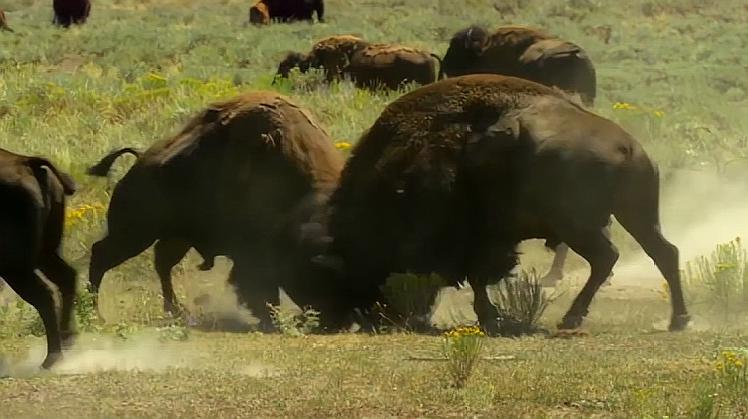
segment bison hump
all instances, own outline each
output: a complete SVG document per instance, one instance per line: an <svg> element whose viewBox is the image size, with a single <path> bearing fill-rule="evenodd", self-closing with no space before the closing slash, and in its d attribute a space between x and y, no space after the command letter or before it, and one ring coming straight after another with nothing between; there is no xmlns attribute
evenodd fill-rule
<svg viewBox="0 0 748 419"><path fill-rule="evenodd" d="M584 51L578 46L570 42L557 39L549 39L539 41L531 45L520 57L520 61L524 63L540 63L549 59L556 59L570 57L584 57Z"/></svg>

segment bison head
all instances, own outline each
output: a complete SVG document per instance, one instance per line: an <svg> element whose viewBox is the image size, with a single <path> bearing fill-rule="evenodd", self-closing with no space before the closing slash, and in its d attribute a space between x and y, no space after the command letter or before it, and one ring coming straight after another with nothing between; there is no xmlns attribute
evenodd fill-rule
<svg viewBox="0 0 748 419"><path fill-rule="evenodd" d="M488 31L481 27L473 25L454 34L450 42L450 44L442 62L443 72L452 77L467 74L467 70L483 53L487 47L489 42L489 35Z"/></svg>
<svg viewBox="0 0 748 419"><path fill-rule="evenodd" d="M310 58L305 54L297 52L289 52L286 56L279 64L278 69L273 81L273 85L278 78L287 78L293 68L298 67L303 74L308 71L310 67Z"/></svg>

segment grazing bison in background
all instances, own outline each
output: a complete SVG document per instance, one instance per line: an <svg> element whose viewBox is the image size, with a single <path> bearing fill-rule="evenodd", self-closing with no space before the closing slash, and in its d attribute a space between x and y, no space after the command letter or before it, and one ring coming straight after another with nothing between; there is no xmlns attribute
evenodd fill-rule
<svg viewBox="0 0 748 419"><path fill-rule="evenodd" d="M324 13L325 9L324 0L260 0L250 8L249 17L250 24L268 24L272 21L287 22L299 21L300 20L313 21L313 17L316 12L317 19L320 23L324 22Z"/></svg>
<svg viewBox="0 0 748 419"><path fill-rule="evenodd" d="M0 10L0 30L6 31L9 32L13 32L13 31L8 25L6 16L3 10L1 8Z"/></svg>
<svg viewBox="0 0 748 419"><path fill-rule="evenodd" d="M382 87L396 89L406 83L413 82L423 85L434 82L439 74L440 58L433 54L404 46L385 44L371 44L358 37L347 35L341 35L322 39L314 45L310 53L306 54L295 52L289 53L279 65L276 77L286 78L293 68L298 67L303 74L311 68L319 68L324 70L327 82L348 77L359 87L372 88Z"/></svg>
<svg viewBox="0 0 748 419"><path fill-rule="evenodd" d="M471 26L456 33L452 38L447 51L443 59L442 72L450 77L472 74L489 73L518 77L549 86L554 86L573 94L579 94L583 102L589 106L593 105L596 94L596 73L593 65L583 48L570 42L553 37L537 29L519 26L504 26L491 33L479 26Z"/></svg>
<svg viewBox="0 0 748 419"><path fill-rule="evenodd" d="M90 288L97 293L105 272L142 252L155 242L155 264L164 288L165 309L172 310L177 304L171 285L169 272L192 246L205 256L224 255L233 260L229 281L236 289L239 299L260 319L263 330L272 327L266 302L278 304L280 285L297 303L326 309L326 302L314 298L326 298L323 285L312 279L319 270L312 266L311 257L324 250L323 207L336 184L344 160L326 133L306 111L284 96L269 92L251 92L244 95L213 104L195 117L174 137L156 143L143 153L114 189L107 215L108 232L106 237L93 245L89 273ZM121 150L111 154L89 171L95 175L105 175L117 157L125 152Z"/></svg>
<svg viewBox="0 0 748 419"><path fill-rule="evenodd" d="M265 0L261 0L250 7L249 14L249 23L257 25L265 25L270 24L270 13L268 5Z"/></svg>
<svg viewBox="0 0 748 419"><path fill-rule="evenodd" d="M618 251L603 232L612 214L653 259L668 282L672 297L671 331L683 329L689 320L682 293L678 263L678 249L664 238L659 227L659 172L638 142L616 124L577 105L559 90L519 78L482 74L445 79L410 92L389 105L358 141L341 175L340 183L330 200L329 231L333 239L329 254L317 258L342 267L341 302L348 309L365 309L382 297L378 289L391 272L437 272L455 284L467 277L475 293L474 307L480 323L490 333L496 333L498 312L488 299L486 285L505 276L516 264L516 245L527 238L545 239L549 247L564 242L591 263L591 276L558 327L567 329L579 327L596 292L607 277L618 257Z"/></svg>
<svg viewBox="0 0 748 419"><path fill-rule="evenodd" d="M39 157L20 156L0 148L0 232L0 277L23 299L34 307L42 318L47 338L47 355L41 367L48 368L61 359L63 346L71 345L75 334L72 313L76 288L76 271L62 259L59 252L64 225L65 209L65 196L75 193L75 185L68 175L57 170L49 160ZM36 272L37 268L59 289L62 304L61 315L58 320L53 292Z"/></svg>
<svg viewBox="0 0 748 419"><path fill-rule="evenodd" d="M90 14L91 4L89 0L54 0L53 3L54 16L53 23L66 28L73 24L81 24L85 23Z"/></svg>
<svg viewBox="0 0 748 419"><path fill-rule="evenodd" d="M286 78L293 68L298 67L302 72L306 72L310 68L324 69L327 82L342 78L343 71L348 65L353 54L357 51L366 47L371 44L361 38L351 35L337 35L324 38L315 43L309 53L305 54L294 52L289 53L280 64L275 79L279 77Z"/></svg>

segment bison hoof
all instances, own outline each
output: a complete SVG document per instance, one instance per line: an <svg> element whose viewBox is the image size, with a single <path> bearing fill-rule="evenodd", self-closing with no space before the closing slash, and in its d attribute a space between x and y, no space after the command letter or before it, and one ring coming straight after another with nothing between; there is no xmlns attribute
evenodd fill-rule
<svg viewBox="0 0 748 419"><path fill-rule="evenodd" d="M567 330L576 329L580 327L583 321L584 317L580 315L568 315L563 318L562 322L557 325L558 329Z"/></svg>
<svg viewBox="0 0 748 419"><path fill-rule="evenodd" d="M49 369L57 363L62 360L63 356L61 352L51 352L53 353L49 353L42 364L42 368L47 370Z"/></svg>
<svg viewBox="0 0 748 419"><path fill-rule="evenodd" d="M685 330L691 320L691 316L686 314L681 315L674 315L671 319L670 325L669 327L669 331L681 331Z"/></svg>

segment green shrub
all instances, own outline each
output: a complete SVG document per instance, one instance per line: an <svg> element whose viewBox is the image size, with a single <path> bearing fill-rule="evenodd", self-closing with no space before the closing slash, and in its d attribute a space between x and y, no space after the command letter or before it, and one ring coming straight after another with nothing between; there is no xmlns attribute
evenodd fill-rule
<svg viewBox="0 0 748 419"><path fill-rule="evenodd" d="M478 361L483 347L483 340L486 336L477 326L464 327L460 326L453 329L445 333L443 343L442 350L447 362L447 369L453 386L457 388L464 388L473 372Z"/></svg>
<svg viewBox="0 0 748 419"><path fill-rule="evenodd" d="M550 303L556 299L558 295L548 295L542 285L541 276L533 269L528 272L523 270L517 277L508 277L492 288L491 295L500 313L499 326L501 334L514 335L537 332L539 328L537 324Z"/></svg>

